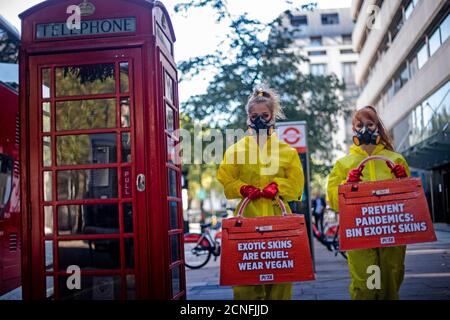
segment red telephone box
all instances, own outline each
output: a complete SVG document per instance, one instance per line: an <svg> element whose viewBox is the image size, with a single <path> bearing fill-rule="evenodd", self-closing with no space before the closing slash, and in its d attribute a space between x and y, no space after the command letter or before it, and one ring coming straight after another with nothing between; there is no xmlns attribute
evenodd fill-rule
<svg viewBox="0 0 450 320"><path fill-rule="evenodd" d="M167 11L161 2L148 0L48 0L22 13L21 82L21 148L23 232L23 293L25 299L181 299L186 295L182 237L181 168L173 159L174 145L179 140L175 133L179 125L177 73L173 55L174 32ZM81 13L80 29L70 29L66 21L74 13L72 5L77 5Z"/></svg>

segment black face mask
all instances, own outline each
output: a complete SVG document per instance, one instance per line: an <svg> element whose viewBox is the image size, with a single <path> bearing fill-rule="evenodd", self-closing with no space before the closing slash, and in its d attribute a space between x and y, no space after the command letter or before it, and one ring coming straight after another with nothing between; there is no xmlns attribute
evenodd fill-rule
<svg viewBox="0 0 450 320"><path fill-rule="evenodd" d="M353 141L355 145L359 146L363 144L370 145L368 144L377 145L380 143L381 138L379 135L377 130L371 131L373 130L369 130L365 125L361 130L357 131L353 137Z"/></svg>
<svg viewBox="0 0 450 320"><path fill-rule="evenodd" d="M249 127L253 129L257 132L259 132L259 130L267 130L274 126L273 125L270 120L266 120L260 115L253 119L252 118Z"/></svg>

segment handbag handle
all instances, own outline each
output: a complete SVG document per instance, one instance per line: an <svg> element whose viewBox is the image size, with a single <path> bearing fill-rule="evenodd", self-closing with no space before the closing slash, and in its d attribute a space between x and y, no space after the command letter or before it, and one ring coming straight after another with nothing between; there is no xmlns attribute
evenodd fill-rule
<svg viewBox="0 0 450 320"><path fill-rule="evenodd" d="M244 209L246 208L248 204L248 203L252 200L247 197L245 197L238 211L237 216L237 217L242 218ZM282 200L278 197L276 197L277 200L282 212L283 217L284 216L288 215L288 213L285 205Z"/></svg>
<svg viewBox="0 0 450 320"><path fill-rule="evenodd" d="M385 161L388 167L392 170L393 167L394 169L395 163L390 160L389 158L381 156L370 156L368 157L362 161L361 162L358 166L358 170L361 172L362 172L367 162L371 160L381 160Z"/></svg>

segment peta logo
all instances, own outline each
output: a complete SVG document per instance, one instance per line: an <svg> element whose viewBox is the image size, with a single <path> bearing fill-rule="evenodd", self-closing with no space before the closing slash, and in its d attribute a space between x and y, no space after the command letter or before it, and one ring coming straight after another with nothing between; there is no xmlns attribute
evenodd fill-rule
<svg viewBox="0 0 450 320"><path fill-rule="evenodd" d="M380 240L381 244L391 244L395 243L395 238L393 237L381 237Z"/></svg>
<svg viewBox="0 0 450 320"><path fill-rule="evenodd" d="M273 274L262 274L264 275L260 275L260 281L273 281L274 279L274 278Z"/></svg>

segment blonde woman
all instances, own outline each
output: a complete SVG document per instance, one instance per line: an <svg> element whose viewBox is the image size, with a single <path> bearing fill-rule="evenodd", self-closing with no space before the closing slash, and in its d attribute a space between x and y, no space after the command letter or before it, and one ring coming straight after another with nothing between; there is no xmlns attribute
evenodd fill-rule
<svg viewBox="0 0 450 320"><path fill-rule="evenodd" d="M281 209L274 197L280 197L289 211L288 201L298 200L303 191L304 183L304 175L297 152L287 144L280 141L274 132L276 119L284 116L277 97L272 90L260 88L254 91L249 98L246 107L248 131L248 135L229 148L227 150L218 171L217 178L224 187L225 195L228 199L233 199L249 197L251 201L244 211L244 217L270 216L281 215ZM233 291L235 300L287 300L292 298L292 283L244 286L234 286ZM263 160L261 154L267 155L272 165L276 163L275 170L266 170L269 165ZM244 154L246 161L236 161ZM249 159L255 154L256 161L252 163Z"/></svg>

